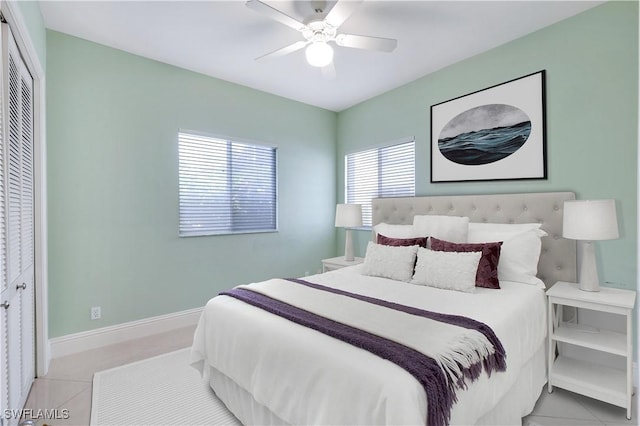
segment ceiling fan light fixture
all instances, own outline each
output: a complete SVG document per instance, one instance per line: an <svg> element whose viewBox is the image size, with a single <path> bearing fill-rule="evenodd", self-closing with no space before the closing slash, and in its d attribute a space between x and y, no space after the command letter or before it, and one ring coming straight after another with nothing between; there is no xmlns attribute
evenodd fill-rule
<svg viewBox="0 0 640 426"><path fill-rule="evenodd" d="M332 62L333 58L333 51L332 47L322 40L318 42L314 42L307 47L305 53L307 61L310 65L317 67L323 67L328 65Z"/></svg>

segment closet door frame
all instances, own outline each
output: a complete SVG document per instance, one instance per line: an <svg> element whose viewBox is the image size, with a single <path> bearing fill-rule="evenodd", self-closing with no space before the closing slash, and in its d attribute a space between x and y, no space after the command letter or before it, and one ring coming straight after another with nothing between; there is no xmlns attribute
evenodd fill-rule
<svg viewBox="0 0 640 426"><path fill-rule="evenodd" d="M48 370L50 359L50 350L48 332L48 279L47 275L48 255L47 247L46 158L46 118L45 114L46 98L45 73L23 17L18 2L0 1L0 10L11 29L18 48L33 79L33 128L34 145L33 149L34 173L34 223L35 294L36 376L45 376Z"/></svg>

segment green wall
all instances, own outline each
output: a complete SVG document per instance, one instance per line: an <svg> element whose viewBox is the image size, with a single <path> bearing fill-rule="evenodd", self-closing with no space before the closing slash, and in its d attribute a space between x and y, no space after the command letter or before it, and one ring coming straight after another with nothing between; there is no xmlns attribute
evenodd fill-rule
<svg viewBox="0 0 640 426"><path fill-rule="evenodd" d="M615 198L617 202L621 239L598 243L601 276L613 286L636 289L637 195L638 70L638 2L610 2L489 51L453 65L344 111L338 115L337 189L338 199L344 200L344 154L407 136L416 136L416 195L427 195L573 191L582 199ZM456 97L542 70L546 69L547 146L548 180L430 184L430 106ZM356 232L359 255L363 255L370 232ZM339 237L336 243L337 250L342 250L343 239Z"/></svg>
<svg viewBox="0 0 640 426"><path fill-rule="evenodd" d="M203 306L207 300L222 290L238 284L275 277L298 276L319 271L321 259L334 255L335 154L336 114L331 112L163 64L56 32L47 31L47 108L49 236L49 332L53 337ZM279 233L178 238L178 177L177 136L179 128L264 142L278 146ZM102 320L89 321L90 306L102 306Z"/></svg>
<svg viewBox="0 0 640 426"><path fill-rule="evenodd" d="M334 203L344 199L343 154L407 136L415 136L417 150L416 179L418 195L572 190L581 198L615 198L618 202L621 239L598 243L602 277L619 287L636 288L638 76L638 2L611 2L439 71L339 113L330 112L187 71L51 31L46 32L47 78L50 337L58 336L201 306L214 294L233 285L276 276L297 276L318 271L320 259L343 252L343 237L337 238L333 225ZM429 184L429 107L437 103L543 69L547 71L547 122L548 180ZM279 233L189 238L178 238L177 135L179 128L273 143L279 147ZM89 321L89 307L102 306L102 320ZM360 256L371 233L356 232Z"/></svg>
<svg viewBox="0 0 640 426"><path fill-rule="evenodd" d="M18 1L17 4L21 15L28 30L30 38L36 51L43 69L46 70L46 30L38 1Z"/></svg>

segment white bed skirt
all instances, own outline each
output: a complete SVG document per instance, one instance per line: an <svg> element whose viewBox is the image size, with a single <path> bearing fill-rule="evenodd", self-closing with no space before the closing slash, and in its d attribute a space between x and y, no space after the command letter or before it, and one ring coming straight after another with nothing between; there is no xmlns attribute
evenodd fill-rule
<svg viewBox="0 0 640 426"><path fill-rule="evenodd" d="M534 355L523 367L516 382L494 408L477 421L477 425L521 425L523 417L531 413L547 382L546 367L547 362L546 353L546 343L541 345Z"/></svg>
<svg viewBox="0 0 640 426"><path fill-rule="evenodd" d="M522 368L517 380L497 405L478 421L476 425L521 425L523 417L531 413L540 394L546 382L546 345L542 344L532 357ZM215 368L209 367L210 386L231 412L245 425L282 425L288 424L274 414L267 408L256 401L253 396Z"/></svg>

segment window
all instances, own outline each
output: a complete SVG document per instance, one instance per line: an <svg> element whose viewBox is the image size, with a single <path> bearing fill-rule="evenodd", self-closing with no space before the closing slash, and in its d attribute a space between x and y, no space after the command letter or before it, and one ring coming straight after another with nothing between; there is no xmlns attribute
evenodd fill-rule
<svg viewBox="0 0 640 426"><path fill-rule="evenodd" d="M277 229L276 149L272 147L200 135L179 132L179 236L191 236L274 231Z"/></svg>
<svg viewBox="0 0 640 426"><path fill-rule="evenodd" d="M372 226L372 214L371 199L381 197L415 196L415 145L413 139L387 146L345 155L345 198L346 203L362 204L363 226Z"/></svg>

